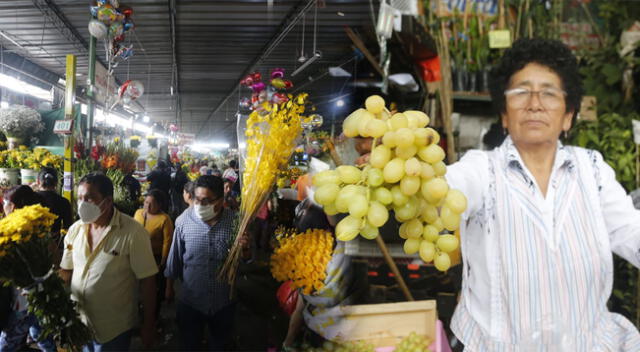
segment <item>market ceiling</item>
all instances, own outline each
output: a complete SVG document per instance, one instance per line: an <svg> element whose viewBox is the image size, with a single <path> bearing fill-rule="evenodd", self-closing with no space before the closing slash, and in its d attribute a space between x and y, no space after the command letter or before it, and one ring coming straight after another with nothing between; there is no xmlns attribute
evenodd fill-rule
<svg viewBox="0 0 640 352"><path fill-rule="evenodd" d="M313 0L132 0L124 2L133 8L134 31L125 39L134 45L135 55L114 70L119 83L133 78L145 83L145 93L139 102L154 122L177 121L183 132L197 133L199 139L232 142L235 138L235 115L238 109L238 97L250 97L250 90L238 89L238 81L253 68L267 75L272 67L283 67L294 83L293 91L308 91L319 104L318 109L325 114L335 114L335 104L328 104L340 98L335 95L345 91L346 78L333 78L327 74L328 67L340 65L350 73L356 69L353 44L345 32L346 25L363 35L373 30L371 1L367 0L318 0L316 49L322 56L293 78L289 75L302 65L298 60L302 53L308 58L313 57L315 5ZM77 54L78 83L85 82L88 66L88 42L89 0L1 0L0 5L0 44L9 52L13 52L62 77L65 71L65 54ZM104 62L104 42L98 41L98 58ZM302 40L303 27L305 34L303 51Z"/></svg>

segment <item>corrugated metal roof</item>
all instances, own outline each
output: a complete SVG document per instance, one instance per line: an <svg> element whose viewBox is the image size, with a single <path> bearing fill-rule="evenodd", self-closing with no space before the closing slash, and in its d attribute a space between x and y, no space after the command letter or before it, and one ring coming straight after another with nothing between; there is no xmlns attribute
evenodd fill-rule
<svg viewBox="0 0 640 352"><path fill-rule="evenodd" d="M266 44L277 36L282 26L311 0L236 0L232 1L210 0L175 0L177 82L172 82L174 62L171 39L171 16L172 0L136 0L127 2L134 10L135 30L128 33L126 41L134 44L135 56L114 69L118 80L137 79L145 83L145 95L139 100L153 121L178 121L183 131L199 134L202 138L232 141L238 98L234 96L221 105L223 99L231 93L236 94L237 85L242 73L259 57ZM65 55L71 53L78 55L78 72L86 76L88 55L84 45L90 40L87 25L90 18L88 0L1 0L0 5L0 30L22 46L18 47L4 38L0 38L0 45L59 75L64 75ZM372 28L370 0L323 0L317 11L317 48L323 56L292 81L299 86L306 82L310 73L345 62L353 53L350 41L342 28L347 25L357 29ZM265 75L272 67L285 67L288 75L301 64L296 61L300 55L303 25L301 20L275 48L272 53L256 65ZM310 6L305 17L305 52L308 57L312 55L315 6ZM324 84L309 84L304 87L314 95L328 95ZM54 21L56 6L73 30L61 30L61 22ZM104 62L104 43L98 42L98 55ZM241 90L241 96L250 96L249 90ZM171 96L172 83L175 92ZM345 66L350 71L351 63Z"/></svg>

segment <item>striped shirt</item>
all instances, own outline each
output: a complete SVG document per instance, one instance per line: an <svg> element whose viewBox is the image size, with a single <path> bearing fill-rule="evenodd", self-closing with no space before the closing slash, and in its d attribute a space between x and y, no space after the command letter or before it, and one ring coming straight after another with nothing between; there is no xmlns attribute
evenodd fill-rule
<svg viewBox="0 0 640 352"><path fill-rule="evenodd" d="M178 300L205 314L211 315L230 304L229 291L229 286L216 278L219 269L225 260L234 236L234 228L235 212L224 208L222 218L215 224L211 226L199 219L195 213L194 207L190 207L176 219L174 235L165 270L165 276L172 279L181 279L182 285Z"/></svg>
<svg viewBox="0 0 640 352"><path fill-rule="evenodd" d="M534 178L523 162L511 139L507 138L501 146L490 152L471 151L459 162L449 167L447 177L451 187L462 191L468 197L468 207L464 214L461 229L461 247L464 260L462 295L451 324L452 330L469 351L640 351L640 333L625 317L608 312L606 304L612 290L613 276L612 251L640 267L640 214L615 178L615 173L596 151L558 145L546 196L542 194Z"/></svg>

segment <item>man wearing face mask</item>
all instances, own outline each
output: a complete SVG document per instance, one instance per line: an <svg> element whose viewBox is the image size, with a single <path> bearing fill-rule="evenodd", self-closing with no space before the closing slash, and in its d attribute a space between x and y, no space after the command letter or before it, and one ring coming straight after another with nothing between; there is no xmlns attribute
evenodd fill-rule
<svg viewBox="0 0 640 352"><path fill-rule="evenodd" d="M138 319L138 299L137 290L140 285L140 296L144 309L144 320L140 332L144 345L149 348L153 341L155 322L155 275L158 271L153 255L149 236L144 227L127 215L120 212L113 206L113 184L105 174L93 173L85 176L81 179L78 189L78 214L81 219L72 225L64 239L64 254L60 265L62 278L71 285L72 298L78 302L78 307L84 320L95 333L95 341L89 343L83 350L92 352L129 350L132 333Z"/></svg>
<svg viewBox="0 0 640 352"><path fill-rule="evenodd" d="M166 296L169 300L174 294L171 280L181 280L182 285L176 306L176 318L183 350L200 350L204 326L208 326L209 350L219 351L225 349L225 344L231 332L234 313L234 306L229 297L229 286L216 278L218 270L224 261L233 239L235 214L232 210L224 208L224 187L222 178L216 176L204 175L196 180L192 199L193 205L184 211L177 219L175 225L174 237L166 265L165 275L168 279Z"/></svg>

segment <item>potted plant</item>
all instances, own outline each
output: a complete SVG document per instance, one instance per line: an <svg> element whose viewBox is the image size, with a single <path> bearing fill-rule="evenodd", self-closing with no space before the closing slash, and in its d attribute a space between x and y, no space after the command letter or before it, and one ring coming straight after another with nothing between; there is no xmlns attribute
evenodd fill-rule
<svg viewBox="0 0 640 352"><path fill-rule="evenodd" d="M136 135L134 135L130 137L130 144L131 148L136 148L140 145L141 141L141 137Z"/></svg>
<svg viewBox="0 0 640 352"><path fill-rule="evenodd" d="M16 105L4 109L0 109L0 130L6 135L9 149L13 149L23 143L29 143L31 138L36 134L40 132L44 129L44 124L42 123L40 114L36 110L20 105Z"/></svg>
<svg viewBox="0 0 640 352"><path fill-rule="evenodd" d="M19 178L20 172L20 155L19 151L15 150L5 150L0 152L0 187L7 187L11 186L18 185Z"/></svg>

